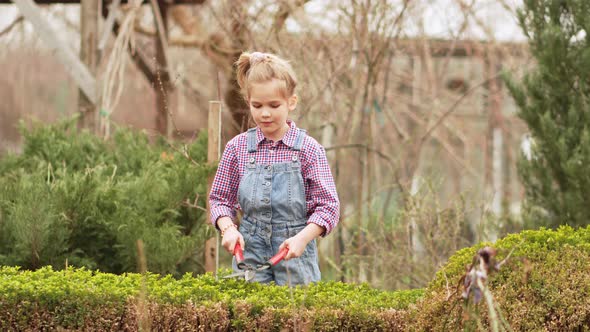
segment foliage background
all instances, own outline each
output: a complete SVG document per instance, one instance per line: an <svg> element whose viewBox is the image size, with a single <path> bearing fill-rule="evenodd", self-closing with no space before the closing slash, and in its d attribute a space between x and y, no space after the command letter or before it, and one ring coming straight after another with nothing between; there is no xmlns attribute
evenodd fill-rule
<svg viewBox="0 0 590 332"><path fill-rule="evenodd" d="M247 125L247 109L236 93L231 64L242 50L254 49L274 52L292 61L299 76L301 105L293 119L325 145L343 206L341 223L332 236L320 242L321 264L325 279L367 283L387 289L424 287L455 250L523 228L519 213L524 191L515 172L527 126L517 115L517 108L499 74L510 71L515 79L535 65L525 43L500 41L493 28L498 21L485 16L495 9L513 15L515 7L511 1L446 1L443 5L429 1L380 0L376 1L202 1L190 6L173 6L168 15L171 64L179 75L172 80L176 91L168 96L175 133L167 143L157 138L155 96L159 82L147 80L131 59L128 63L121 100L111 116L112 123L144 131L138 137L130 132L106 142L94 141L86 134L62 137L59 133L45 134L41 144L34 134L20 135L15 128L20 119L29 127L35 117L49 123L78 112L78 89L23 19L0 31L0 67L5 74L0 77L0 126L3 150L22 152L31 162L17 161L19 157L5 157L3 222L5 240L23 244L3 247L2 260L36 268L43 260L58 265L106 266L108 271L134 270L134 239L148 238L148 267L159 272L185 270L203 255L202 233L211 234L199 209L204 207L202 169L190 170L191 163L183 159L181 145L202 145L209 100L224 100L222 144ZM59 29L71 49L80 49L78 7L56 5L43 9L44 16ZM150 6L142 6L135 27L135 45L151 59L155 57L153 16ZM428 34L432 23L424 14L453 13L439 35ZM114 42L111 37L99 60L99 72L104 72ZM324 5L324 23L313 10L318 3ZM89 248L88 237L102 239L97 248ZM75 252L71 239L84 250ZM152 257L157 252L169 258ZM222 263L230 258L222 252Z"/></svg>
<svg viewBox="0 0 590 332"><path fill-rule="evenodd" d="M535 58L538 65L527 73L521 82L516 82L508 77L508 86L520 109L519 116L526 122L531 133L533 148L529 157L519 160L519 172L526 190L527 204L526 209L529 214L533 214L538 224L554 227L565 223L577 226L586 226L590 217L590 208L587 203L587 194L590 188L587 165L590 161L590 139L588 103L590 96L590 91L585 74L590 64L590 49L587 31L589 26L590 2L572 0L563 2L553 1L525 1L525 5L519 12L518 18L525 34L529 39L531 53Z"/></svg>
<svg viewBox="0 0 590 332"><path fill-rule="evenodd" d="M3 189L0 194L0 265L19 266L29 269L35 269L48 264L60 269L70 265L116 273L138 270L136 240L141 239L145 245L145 253L149 258L149 270L157 273L179 275L187 271L204 272L202 249L203 241L212 234L204 221L203 198L206 194L206 179L213 169L205 164L206 138L202 135L189 145L182 146L183 150L162 140L150 142L145 134L127 129L118 129L111 140L107 141L87 132L77 130L75 119L48 126L38 124L32 129L21 128L24 139L23 152L18 155L10 155L0 159L0 185Z"/></svg>

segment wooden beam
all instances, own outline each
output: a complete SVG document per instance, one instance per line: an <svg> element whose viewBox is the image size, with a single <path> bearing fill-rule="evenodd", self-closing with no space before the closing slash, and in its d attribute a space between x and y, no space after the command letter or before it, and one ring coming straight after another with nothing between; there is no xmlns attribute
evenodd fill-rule
<svg viewBox="0 0 590 332"><path fill-rule="evenodd" d="M162 0L151 0L151 5L155 21L158 34L155 38L156 48L156 59L157 65L156 72L158 80L154 86L156 98L156 117L155 121L156 129L164 136L171 138L173 121L172 117L175 110L177 99L177 93L174 88L172 81L174 76L172 68L171 61L168 51L167 32L167 13L168 5Z"/></svg>
<svg viewBox="0 0 590 332"><path fill-rule="evenodd" d="M131 55L132 59L138 68L144 75L147 81L151 84L155 84L157 79L156 72L155 68L149 64L154 61L150 61L149 57L144 52L142 49L136 46L133 50L129 44L129 52Z"/></svg>
<svg viewBox="0 0 590 332"><path fill-rule="evenodd" d="M49 23L44 20L40 14L40 10L32 0L13 0L13 1L25 18L31 22L35 30L51 51L55 55L89 100L95 105L97 104L96 81L94 77L88 69L68 46L56 37L59 35L53 30Z"/></svg>
<svg viewBox="0 0 590 332"><path fill-rule="evenodd" d="M172 72L172 66L168 46L167 29L167 25L165 19L166 8L166 4L162 3L162 8L160 5L160 1L156 0L150 0L150 2L155 22L157 33L156 44L157 42L157 49L159 46L159 51L162 52L162 57L158 64L163 67L164 71L162 79L168 84L174 76Z"/></svg>
<svg viewBox="0 0 590 332"><path fill-rule="evenodd" d="M101 0L82 0L80 7L80 60L86 65L93 76L97 74L98 63L100 62L98 49L99 21L99 17ZM99 116L98 107L95 103L89 100L80 88L78 102L78 109L80 113L79 124L80 128L86 128L92 132L96 130Z"/></svg>

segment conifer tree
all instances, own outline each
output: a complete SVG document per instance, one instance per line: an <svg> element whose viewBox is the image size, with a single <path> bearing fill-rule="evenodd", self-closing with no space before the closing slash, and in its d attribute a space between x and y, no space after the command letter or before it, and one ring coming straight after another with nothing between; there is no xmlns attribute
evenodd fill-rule
<svg viewBox="0 0 590 332"><path fill-rule="evenodd" d="M533 215L537 225L553 227L563 224L582 226L590 223L590 44L590 0L524 0L522 9L518 13L520 25L529 41L530 51L536 63L519 84L506 75L506 83L519 108L519 115L528 125L532 140L532 155L519 159L519 172L526 191L526 211L542 211Z"/></svg>

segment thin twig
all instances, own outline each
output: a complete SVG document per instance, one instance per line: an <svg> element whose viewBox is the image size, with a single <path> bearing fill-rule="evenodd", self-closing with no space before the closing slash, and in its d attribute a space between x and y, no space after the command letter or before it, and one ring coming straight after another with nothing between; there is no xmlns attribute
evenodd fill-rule
<svg viewBox="0 0 590 332"><path fill-rule="evenodd" d="M8 25L1 31L0 32L0 37L8 33L20 23L24 21L24 17L21 15L20 15L17 17Z"/></svg>
<svg viewBox="0 0 590 332"><path fill-rule="evenodd" d="M421 141L424 142L439 125L453 112L459 108L457 107L463 100L477 89L495 79L499 78L503 74L500 72L473 86L453 103L448 110L444 112L442 116L440 116L437 120L426 132L421 138Z"/></svg>
<svg viewBox="0 0 590 332"><path fill-rule="evenodd" d="M506 262L510 257L514 251L524 243L524 240L522 240L520 244L512 248L508 255L500 262L495 266L496 270L498 270L502 267L501 266L505 264Z"/></svg>
<svg viewBox="0 0 590 332"><path fill-rule="evenodd" d="M375 153L382 158L392 164L394 164L393 158L386 154L380 151L365 144L355 143L351 143L353 144L348 144L338 145L327 147L325 149L326 151L333 150L341 149L354 148L358 148L365 149L370 152L374 152Z"/></svg>
<svg viewBox="0 0 590 332"><path fill-rule="evenodd" d="M200 210L204 212L207 212L207 209L196 204L196 199L194 203L191 203L189 199L187 198L186 200L182 202L182 206L188 207L190 208L194 208Z"/></svg>

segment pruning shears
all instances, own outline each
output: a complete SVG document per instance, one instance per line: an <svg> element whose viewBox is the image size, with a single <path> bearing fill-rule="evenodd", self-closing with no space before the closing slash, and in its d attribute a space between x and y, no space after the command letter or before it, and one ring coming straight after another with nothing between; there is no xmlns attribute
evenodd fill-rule
<svg viewBox="0 0 590 332"><path fill-rule="evenodd" d="M260 271L270 269L284 259L290 249L286 248L281 249L278 253L262 264L259 264L255 267L251 265L244 262L243 251L239 242L235 245L233 254L236 260L237 266L241 271L222 277L227 278L241 277L243 276L246 281L252 280L257 272Z"/></svg>

